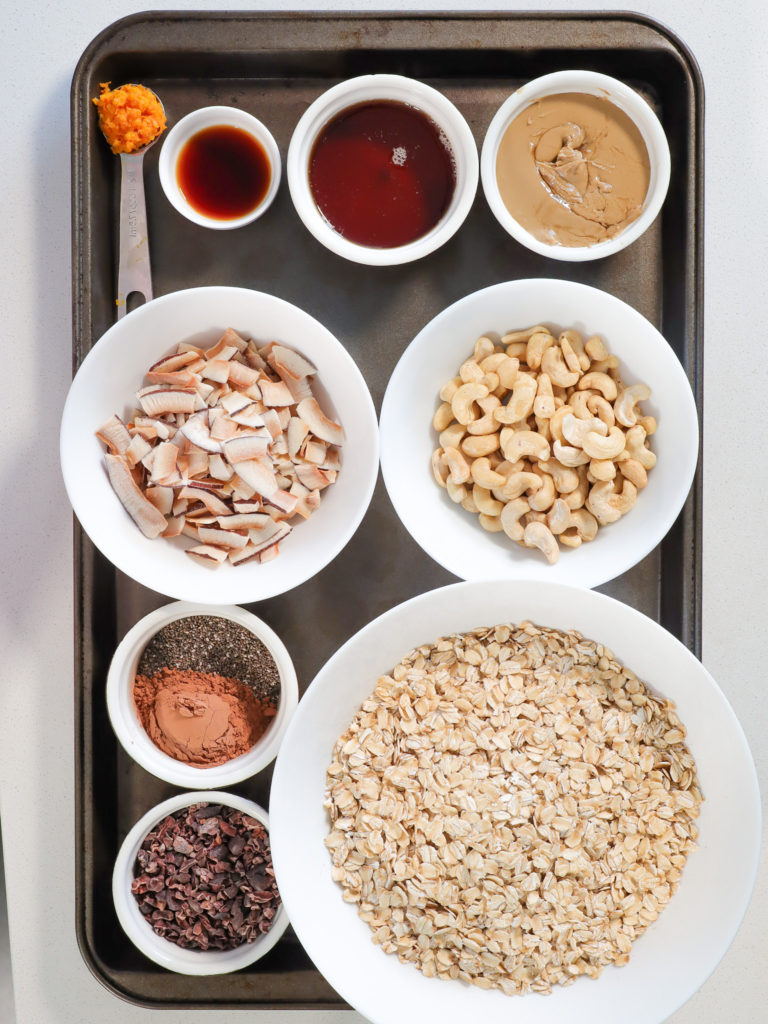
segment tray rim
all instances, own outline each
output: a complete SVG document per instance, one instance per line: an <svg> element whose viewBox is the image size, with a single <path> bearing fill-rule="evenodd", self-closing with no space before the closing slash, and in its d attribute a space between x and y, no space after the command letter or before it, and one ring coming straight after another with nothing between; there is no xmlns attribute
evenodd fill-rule
<svg viewBox="0 0 768 1024"><path fill-rule="evenodd" d="M688 510L692 510L692 571L687 586L692 598L685 645L701 660L702 589L703 407L704 232L704 134L705 92L701 69L692 51L680 36L659 20L635 11L373 11L359 12L347 9L335 11L229 11L151 10L133 13L109 23L85 47L74 69L70 90L71 161L72 375L84 357L83 338L93 341L83 322L90 289L85 271L87 247L80 244L88 218L84 216L88 162L82 142L85 130L84 80L91 63L103 47L122 30L153 22L321 22L344 21L367 22L439 22L548 21L597 22L643 26L665 41L683 66L691 82L694 143L692 150L694 223L690 234L695 255L686 273L691 283L684 289L690 301L690 331L689 372L699 418L699 458L692 489L678 522L661 546L671 543ZM89 943L86 929L85 843L80 841L84 834L87 783L83 762L86 728L90 715L82 691L85 645L84 623L88 617L83 584L83 571L91 544L73 515L75 743L75 929L78 948L89 970L104 987L131 1005L152 1009L289 1010L294 1012L351 1009L339 996L337 1001L297 1003L200 1002L140 998L121 988Z"/></svg>

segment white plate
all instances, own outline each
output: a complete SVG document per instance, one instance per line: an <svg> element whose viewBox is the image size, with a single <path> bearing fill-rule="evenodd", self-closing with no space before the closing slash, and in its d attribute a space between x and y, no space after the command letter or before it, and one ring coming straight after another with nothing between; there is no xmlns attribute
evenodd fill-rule
<svg viewBox="0 0 768 1024"><path fill-rule="evenodd" d="M427 553L449 571L463 579L530 578L595 587L627 571L653 549L670 529L685 501L695 473L699 444L697 412L691 389L680 363L665 339L640 313L610 294L582 284L559 280L531 279L498 284L466 296L439 314L415 337L398 362L385 393L380 420L382 469L387 491L404 526ZM555 329L576 328L586 336L598 333L621 362L621 372L626 383L644 382L652 388L652 396L641 408L658 419L658 431L649 441L659 459L633 509L616 523L600 529L595 540L576 549L561 549L559 561L550 567L540 552L524 549L501 534L486 533L473 515L453 503L433 479L429 460L439 441L431 425L441 386L456 375L461 364L471 356L476 339L486 332L502 333L541 322Z"/></svg>
<svg viewBox="0 0 768 1024"><path fill-rule="evenodd" d="M146 587L178 599L203 604L241 604L265 599L289 590L315 575L341 551L356 530L370 502L378 471L378 435L374 406L362 375L342 344L314 318L286 301L265 293L230 287L204 287L169 294L140 307L110 328L87 355L73 381L64 409L61 430L61 463L67 493L78 519L91 540L117 568ZM114 414L129 416L148 368L183 340L210 347L228 326L260 341L277 340L306 356L319 370L312 384L322 406L342 423L347 439L342 451L342 465L337 481L324 492L320 508L305 522L299 521L273 561L208 569L185 554L183 549L195 543L189 538L147 540L125 511L109 484L104 465L104 447L93 433Z"/></svg>
<svg viewBox="0 0 768 1024"><path fill-rule="evenodd" d="M754 766L742 729L716 683L690 652L656 623L631 608L601 594L551 583L495 581L457 584L416 597L379 617L350 639L321 670L300 702L284 739L274 773L270 805L272 851L278 885L292 925L312 960L339 994L374 1024L426 1021L455 1024L478 1020L491 1024L660 1024L701 986L727 950L745 913L755 880L760 842L760 805ZM425 977L372 944L370 931L331 879L331 859L323 844L329 825L323 806L326 772L333 745L382 673L390 670L412 648L451 632L524 619L560 629L575 628L587 637L604 643L643 680L676 703L696 765L705 800L699 820L699 848L689 856L678 891L660 917L634 945L628 967L606 969L597 981L585 978L548 996L507 997L500 993Z"/></svg>

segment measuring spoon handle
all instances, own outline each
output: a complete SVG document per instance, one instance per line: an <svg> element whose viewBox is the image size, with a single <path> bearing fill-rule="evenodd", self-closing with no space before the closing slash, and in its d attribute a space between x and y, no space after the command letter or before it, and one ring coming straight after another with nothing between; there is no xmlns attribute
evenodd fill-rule
<svg viewBox="0 0 768 1024"><path fill-rule="evenodd" d="M144 152L132 154L121 154L120 222L119 231L119 262L117 292L117 319L121 319L128 310L127 302L129 295L135 292L143 296L146 303L153 299L143 174L143 162Z"/></svg>

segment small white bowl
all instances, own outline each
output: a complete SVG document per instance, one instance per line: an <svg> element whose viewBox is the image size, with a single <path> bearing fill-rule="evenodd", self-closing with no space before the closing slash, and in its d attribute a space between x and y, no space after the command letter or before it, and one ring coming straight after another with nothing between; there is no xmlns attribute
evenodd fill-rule
<svg viewBox="0 0 768 1024"><path fill-rule="evenodd" d="M176 973L199 976L206 976L229 973L246 967L258 960L273 948L287 928L289 921L285 906L281 904L268 931L253 941L231 950L203 950L185 949L157 935L141 912L131 889L137 855L146 835L167 816L196 803L219 804L236 809L261 822L269 834L269 817L259 805L245 798L228 793L207 791L177 795L155 806L136 823L121 845L113 870L112 891L115 908L120 923L127 936L142 953L158 965Z"/></svg>
<svg viewBox="0 0 768 1024"><path fill-rule="evenodd" d="M354 262L377 266L403 264L420 258L434 251L450 239L465 220L476 194L478 178L478 158L476 144L466 121L458 110L442 93L420 81L397 75L375 74L350 79L329 89L310 105L300 119L293 133L287 157L287 174L290 193L297 212L307 228L322 244L335 253ZM317 207L309 186L308 167L313 145L321 130L329 120L347 108L370 100L388 100L400 102L421 110L442 130L449 142L455 162L456 184L450 205L438 224L423 236L408 244L388 248L368 247L345 238L332 227Z"/></svg>
<svg viewBox="0 0 768 1024"><path fill-rule="evenodd" d="M579 283L543 278L500 283L473 293L450 306L426 325L404 352L391 377L383 401L380 421L382 474L390 498L401 521L417 543L445 569L466 580L531 578L596 587L626 571L651 551L671 528L687 497L696 470L699 442L697 411L691 388L679 360L662 335L636 310L610 294ZM649 443L659 459L634 507L618 521L599 530L596 539L575 549L562 549L557 564L549 565L540 552L518 546L502 533L487 533L474 516L452 502L444 489L437 487L430 468L431 454L439 444L432 425L440 388L457 374L459 366L471 355L476 339L487 332L502 333L542 322L557 331L573 327L584 335L601 334L610 352L619 357L625 383L645 382L653 391L643 410L658 419L658 428Z"/></svg>
<svg viewBox="0 0 768 1024"><path fill-rule="evenodd" d="M238 108L226 106L210 106L193 111L184 117L170 130L163 143L160 153L158 166L160 181L166 196L175 209L192 222L205 227L221 230L229 230L243 226L261 217L271 204L277 193L281 176L281 160L279 150L273 136L264 124L251 114ZM271 180L265 197L257 207L241 217L227 218L214 218L202 214L190 204L180 187L177 177L177 165L183 146L195 135L206 128L228 126L244 130L263 146L271 167Z"/></svg>
<svg viewBox="0 0 768 1024"><path fill-rule="evenodd" d="M144 586L174 598L206 604L248 604L286 592L314 576L342 550L360 524L372 496L378 472L378 428L372 399L360 370L342 344L312 316L278 297L242 288L215 286L189 289L164 295L134 310L111 327L92 348L78 370L67 397L61 424L61 465L68 497L88 537L117 568ZM342 424L346 435L337 482L324 491L321 506L281 544L279 557L263 564L223 565L214 571L197 563L185 553L189 538L147 540L127 513L109 483L104 467L104 451L94 432L115 413L129 418L147 369L184 340L206 348L214 343L228 326L260 341L275 340L297 350L318 368L314 389L322 407Z"/></svg>
<svg viewBox="0 0 768 1024"><path fill-rule="evenodd" d="M450 1024L478 1021L488 1024L660 1024L705 982L730 945L746 910L755 881L760 850L761 812L756 772L744 733L721 690L699 661L659 624L620 602L596 592L539 581L484 581L456 584L422 594L385 612L348 640L324 666L303 696L277 759L271 791L271 843L277 882L294 930L319 971L345 1000L373 1024L431 1021ZM574 629L606 646L641 679L676 704L705 798L698 821L699 841L684 867L679 888L657 921L633 945L629 964L619 969L607 967L597 981L583 977L545 997L535 994L511 997L452 980L429 978L373 943L371 931L332 879L330 854L324 843L331 824L323 804L327 770L334 744L383 675L413 648L454 632L527 619L560 630Z"/></svg>
<svg viewBox="0 0 768 1024"><path fill-rule="evenodd" d="M665 199L670 179L670 157L669 146L662 126L648 103L635 91L623 83L609 76L591 71L572 70L552 73L538 78L521 87L502 104L487 129L481 153L481 174L482 186L490 208L502 227L520 243L536 253L563 261L575 262L595 260L619 252L640 237L654 221ZM518 115L535 101L544 97L565 93L582 93L607 99L630 117L640 132L647 147L650 163L650 182L640 216L615 238L589 246L575 246L551 245L536 238L520 225L507 208L500 194L496 174L496 162L499 145L508 126Z"/></svg>
<svg viewBox="0 0 768 1024"><path fill-rule="evenodd" d="M176 601L145 616L127 633L115 651L108 674L106 690L108 714L118 740L129 755L145 770L169 783L189 789L213 788L233 785L256 774L266 767L276 756L285 731L298 702L298 686L295 670L289 654L279 637L266 623L242 608L217 605L198 605ZM133 685L139 660L148 643L159 630L171 622L192 616L210 616L228 619L247 629L262 642L274 659L279 673L280 689L277 713L262 737L248 752L221 765L203 767L186 764L164 753L152 741L142 726L133 701Z"/></svg>

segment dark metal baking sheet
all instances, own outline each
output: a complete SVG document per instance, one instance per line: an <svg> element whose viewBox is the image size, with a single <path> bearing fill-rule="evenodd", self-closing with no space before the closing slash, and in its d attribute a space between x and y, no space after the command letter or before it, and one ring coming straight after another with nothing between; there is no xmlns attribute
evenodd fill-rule
<svg viewBox="0 0 768 1024"><path fill-rule="evenodd" d="M502 232L480 190L466 224L444 248L416 263L388 269L354 265L332 255L310 236L293 211L285 181L273 206L260 221L236 232L205 231L182 218L165 200L157 177L158 146L147 154L145 172L155 296L201 284L231 284L267 291L294 302L322 321L346 345L363 372L378 407L398 356L421 327L444 306L483 286L519 277L566 277L603 288L633 305L658 326L675 350L691 381L701 417L702 315L703 86L694 60L681 41L656 23L632 14L334 15L151 12L130 17L108 28L84 51L73 80L73 369L114 320L119 163L100 138L91 100L101 82L140 81L161 95L171 124L192 109L209 104L240 105L268 123L285 157L293 127L308 104L331 84L364 72L393 72L421 78L444 92L464 113L479 143L500 102L525 81L555 70L578 67L610 73L638 89L656 109L670 141L673 175L662 215L641 239L618 255L594 263L566 264L532 254ZM171 974L147 961L122 933L111 902L111 871L118 846L133 823L153 805L176 791L135 766L115 741L107 716L104 691L109 660L119 640L139 618L168 600L135 584L107 563L75 524L75 654L77 843L77 936L86 963L104 984L129 1001L151 1006L272 1008L345 1006L314 968L291 931L257 964L234 975L198 979ZM317 577L287 594L250 607L280 634L293 656L302 690L339 645L372 618L406 598L454 580L422 552L401 527L380 482L365 520L347 548ZM701 475L667 539L638 566L602 589L654 617L698 654L700 641ZM271 773L266 771L235 788L267 806Z"/></svg>

